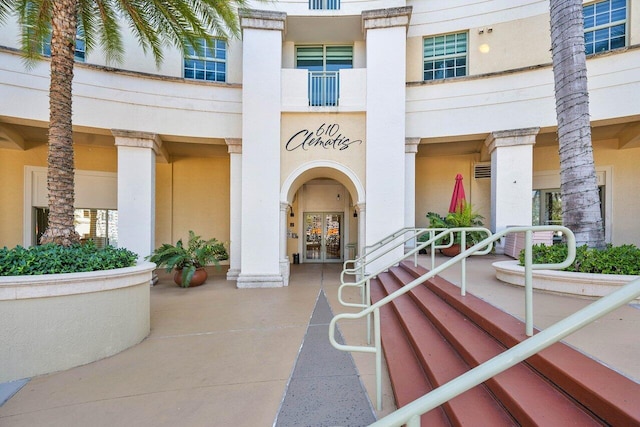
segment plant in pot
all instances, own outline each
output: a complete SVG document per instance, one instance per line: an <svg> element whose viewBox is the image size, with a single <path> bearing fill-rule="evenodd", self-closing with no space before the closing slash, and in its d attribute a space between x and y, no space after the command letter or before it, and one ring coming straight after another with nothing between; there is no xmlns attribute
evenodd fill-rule
<svg viewBox="0 0 640 427"><path fill-rule="evenodd" d="M219 268L219 261L228 259L228 253L223 243L214 238L207 240L203 239L190 230L188 244L185 246L181 238L175 245L165 243L146 258L160 267L166 266L166 271L170 272L175 269L174 280L180 287L192 287L201 285L207 280L207 273L204 266L213 264Z"/></svg>
<svg viewBox="0 0 640 427"><path fill-rule="evenodd" d="M474 211L471 204L464 202L459 205L455 212L451 212L443 217L436 213L432 212L428 212L426 216L429 220L429 228L450 228L473 227L483 227L483 216ZM454 240L451 247L440 249L441 253L448 256L454 256L460 253L461 237L461 233L454 233ZM469 247L481 241L488 236L484 232L478 231L466 233L466 246ZM445 237L436 242L436 244L448 244L450 237Z"/></svg>

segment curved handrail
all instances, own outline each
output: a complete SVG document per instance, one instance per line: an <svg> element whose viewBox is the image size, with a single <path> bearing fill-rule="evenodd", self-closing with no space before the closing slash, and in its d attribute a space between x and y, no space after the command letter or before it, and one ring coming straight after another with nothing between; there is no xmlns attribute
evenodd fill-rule
<svg viewBox="0 0 640 427"><path fill-rule="evenodd" d="M333 317L329 325L329 339L334 348L345 351L354 351L376 353L376 370L377 400L378 408L381 409L381 353L379 309L384 305L403 295L453 265L482 250L491 249L493 242L503 238L506 234L525 232L525 315L526 335L533 336L533 298L532 269L564 269L572 264L576 255L575 236L571 230L563 226L547 225L542 226L510 227L487 238L465 250L456 256L373 304L369 305L358 313L342 313ZM560 231L564 234L567 241L568 253L564 262L549 264L532 264L532 235L534 231ZM335 328L338 321L344 319L358 319L374 314L374 346L351 346L338 343L335 339ZM384 268L380 268L375 274L381 273L406 258L402 257L397 261L395 261ZM431 238L427 243L447 235L445 231ZM416 248L408 253L410 254L420 249ZM364 283L368 278L358 281ZM465 227L462 231L470 229ZM447 229L455 231L457 229Z"/></svg>

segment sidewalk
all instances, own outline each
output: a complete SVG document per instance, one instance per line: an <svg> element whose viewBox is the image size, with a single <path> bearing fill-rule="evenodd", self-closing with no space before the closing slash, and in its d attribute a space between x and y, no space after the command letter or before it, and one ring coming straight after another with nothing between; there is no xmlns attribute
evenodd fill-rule
<svg viewBox="0 0 640 427"><path fill-rule="evenodd" d="M151 334L142 343L117 355L80 367L31 379L18 393L0 408L0 426L232 426L247 427L272 426L279 410L319 294L323 289L333 313L352 311L338 305L337 296L341 264L292 264L290 285L286 288L268 289L238 289L220 273L210 278L206 285L191 289L178 288L165 277L151 290ZM568 342L633 378L640 379L640 341L636 338L640 323L640 309L627 305L568 338ZM521 318L524 311L523 289L503 284L495 279L491 263L506 257L491 255L469 259L467 263L468 291ZM588 304L592 300L536 292L534 306L536 327L544 327ZM352 357L371 402L375 402L374 357L370 354L353 353ZM339 324L340 331L347 343L355 345L366 343L364 324ZM386 376L383 380L383 415L393 410L393 398ZM442 275L452 282L459 283L459 269ZM430 257L420 255L419 263L429 269ZM347 296L354 301L360 297L355 294Z"/></svg>

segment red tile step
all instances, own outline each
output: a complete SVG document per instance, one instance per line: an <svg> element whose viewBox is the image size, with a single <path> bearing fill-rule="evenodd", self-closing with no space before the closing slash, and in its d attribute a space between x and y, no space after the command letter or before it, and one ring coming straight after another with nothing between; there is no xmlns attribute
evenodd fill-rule
<svg viewBox="0 0 640 427"><path fill-rule="evenodd" d="M587 413L595 423L610 425L640 425L640 385L583 354L562 343L558 343L485 383L516 418L525 424L550 425L588 425L572 417L569 424L559 420L553 421L551 417L562 417L562 411L549 403L539 406L540 402L545 399L555 400L550 394L536 395L539 386L544 389L542 382L556 387L556 394L567 396L567 401L576 408L580 417ZM439 277L434 277L424 286L417 287L410 294L419 307L437 326L439 330L463 357L469 365L474 366L526 339L523 322L468 293L463 298L458 287ZM389 271L398 281L406 284L428 271L407 261ZM530 370L525 376L543 380L518 384L512 371L526 372L522 369ZM470 344L480 340L483 335L490 335L495 342L490 345L477 346ZM538 404L538 409L528 409L528 402Z"/></svg>

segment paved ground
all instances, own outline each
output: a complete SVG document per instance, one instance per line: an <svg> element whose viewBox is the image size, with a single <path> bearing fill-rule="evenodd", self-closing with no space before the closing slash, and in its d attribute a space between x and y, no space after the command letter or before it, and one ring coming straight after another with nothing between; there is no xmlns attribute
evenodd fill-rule
<svg viewBox="0 0 640 427"><path fill-rule="evenodd" d="M340 264L307 264L292 266L290 287L275 289L237 289L219 273L203 286L191 289L180 289L164 278L151 291L151 334L142 343L117 355L74 369L33 378L0 408L0 426L30 426L273 426L279 412L287 407L285 395L288 385L294 384L296 364L310 330L324 328L324 320L311 319L323 290L333 313L350 311L339 306L337 298ZM640 309L627 305L570 337L567 341L636 380L640 380L640 341L636 338L640 325ZM500 256L486 256L468 260L468 291L519 317L524 315L523 289L496 282L490 263L505 258ZM550 294L535 293L535 325L544 327L588 304L591 300ZM352 354L360 384L364 385L370 402L375 400L374 360L371 354ZM346 342L354 345L365 344L364 327L360 324L340 324L340 330ZM383 408L378 417L394 409L388 378L383 379ZM460 274L456 270L442 275L455 283L459 282ZM309 420L301 425L320 426L332 424ZM324 362L317 360L308 367L313 371ZM420 263L429 268L429 258L421 256ZM312 335L323 335L315 330Z"/></svg>

